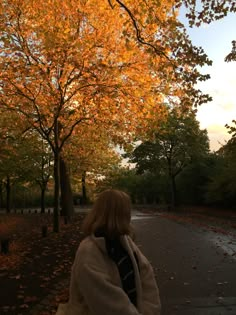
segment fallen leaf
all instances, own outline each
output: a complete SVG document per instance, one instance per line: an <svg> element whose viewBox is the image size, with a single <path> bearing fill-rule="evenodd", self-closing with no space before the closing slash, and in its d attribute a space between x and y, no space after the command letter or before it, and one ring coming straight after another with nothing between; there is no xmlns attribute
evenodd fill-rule
<svg viewBox="0 0 236 315"><path fill-rule="evenodd" d="M26 298L25 296L24 302L27 303L34 302L38 300L39 299L35 296L27 296Z"/></svg>
<svg viewBox="0 0 236 315"><path fill-rule="evenodd" d="M29 307L29 305L27 304L24 304L20 305L20 308L23 309L28 309Z"/></svg>

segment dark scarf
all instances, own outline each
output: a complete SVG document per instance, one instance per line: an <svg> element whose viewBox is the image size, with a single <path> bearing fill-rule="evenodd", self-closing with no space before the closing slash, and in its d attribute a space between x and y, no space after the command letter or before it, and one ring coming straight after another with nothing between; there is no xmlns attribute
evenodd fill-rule
<svg viewBox="0 0 236 315"><path fill-rule="evenodd" d="M96 232L94 236L101 236L105 238L107 252L109 256L116 264L118 269L122 284L123 289L126 293L132 303L136 306L137 306L137 293L135 281L135 277L133 264L131 259L127 251L125 250L120 242L119 238L114 239L110 239L100 232ZM138 265L138 262L137 255L134 253L137 263Z"/></svg>

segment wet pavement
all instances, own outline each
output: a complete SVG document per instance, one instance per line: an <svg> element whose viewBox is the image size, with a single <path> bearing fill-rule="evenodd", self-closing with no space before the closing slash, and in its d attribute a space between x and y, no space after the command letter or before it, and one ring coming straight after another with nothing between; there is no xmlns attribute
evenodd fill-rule
<svg viewBox="0 0 236 315"><path fill-rule="evenodd" d="M136 233L136 242L140 245L141 249L151 262L154 268L156 274L162 302L162 315L226 315L236 314L236 238L232 235L224 235L210 231L206 229L192 225L173 221L165 218L160 215L142 214L138 212L133 212L132 220Z"/></svg>
<svg viewBox="0 0 236 315"><path fill-rule="evenodd" d="M165 218L161 214L155 215L148 213L145 214L138 211L133 211L132 216L132 221L136 234L136 242L144 253L152 263L157 278L162 304L162 315L236 315L236 237L233 235L223 235L192 224L178 222ZM50 303L50 299L55 296L64 288L69 286L69 279L67 279L56 285L55 290L28 314L37 315L47 308ZM89 212L90 208L84 208L75 212Z"/></svg>

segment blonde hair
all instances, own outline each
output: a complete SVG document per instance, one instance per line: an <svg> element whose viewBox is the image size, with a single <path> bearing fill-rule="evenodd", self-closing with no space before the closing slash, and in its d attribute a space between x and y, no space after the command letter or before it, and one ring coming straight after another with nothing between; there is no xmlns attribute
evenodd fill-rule
<svg viewBox="0 0 236 315"><path fill-rule="evenodd" d="M82 227L83 233L87 236L92 234L99 230L102 230L106 236L111 237L111 238L126 234L131 234L131 228L130 224L131 216L131 201L129 196L125 192L118 190L110 189L104 191L100 193L94 204L93 208L87 215L83 223Z"/></svg>

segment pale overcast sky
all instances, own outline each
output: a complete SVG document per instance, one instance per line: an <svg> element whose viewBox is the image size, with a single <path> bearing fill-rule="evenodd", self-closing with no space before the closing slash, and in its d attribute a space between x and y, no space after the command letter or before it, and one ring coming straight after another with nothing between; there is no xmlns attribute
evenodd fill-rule
<svg viewBox="0 0 236 315"><path fill-rule="evenodd" d="M216 150L230 138L226 128L225 129L225 124L231 124L231 120L236 119L236 62L232 62L228 63L224 62L224 58L231 50L231 41L236 39L236 14L231 14L222 20L213 23L209 25L205 25L199 28L188 28L188 32L194 45L203 47L203 48L214 64L210 67L204 67L202 70L203 73L209 73L212 77L207 81L199 84L199 88L204 92L209 94L213 97L213 101L199 107L197 117L200 123L201 128L207 128L210 141L211 150ZM181 19L184 23L183 15L181 14Z"/></svg>

